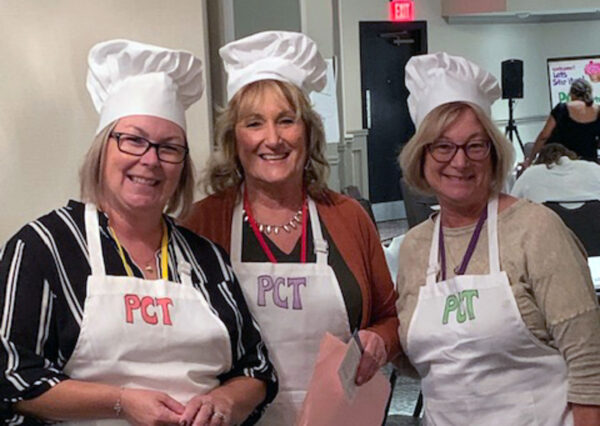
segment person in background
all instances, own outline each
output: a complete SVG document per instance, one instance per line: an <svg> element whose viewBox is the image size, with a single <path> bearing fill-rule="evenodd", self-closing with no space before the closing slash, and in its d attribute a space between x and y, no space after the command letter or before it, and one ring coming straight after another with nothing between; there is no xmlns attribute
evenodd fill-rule
<svg viewBox="0 0 600 426"><path fill-rule="evenodd" d="M95 139L80 170L82 203L74 201L24 226L0 251L0 301L1 311L0 399L5 405L1 414L10 425L63 421L67 424L167 424L226 425L257 421L262 407L275 397L277 380L259 332L249 312L238 283L221 248L178 225L165 212L188 211L192 201L194 180L186 132L185 109L201 97L203 89L201 61L190 53L124 40L112 40L97 44L89 52L87 86L100 117Z"/></svg>
<svg viewBox="0 0 600 426"><path fill-rule="evenodd" d="M321 119L311 106L307 95L310 91L323 89L326 82L326 64L313 41L301 33L269 31L256 34L228 44L219 50L228 76L227 87L229 102L218 119L216 130L217 149L209 161L206 182L207 190L215 193L194 205L192 213L185 221L186 226L224 246L229 253L251 311L258 322L280 379L280 393L260 422L269 426L293 424L304 398L317 356L321 339L328 332L347 342L356 329L365 350L355 377L358 385L368 381L382 365L398 354L397 321L394 305L396 297L376 229L366 212L356 201L327 189L328 165L325 156L325 138Z"/></svg>
<svg viewBox="0 0 600 426"><path fill-rule="evenodd" d="M551 143L544 146L539 153L534 165L528 168L524 172L517 180L511 191L511 195L521 198L525 198L538 203L549 201L567 201L600 200L600 165L589 161L580 160L576 154L560 144Z"/></svg>
<svg viewBox="0 0 600 426"><path fill-rule="evenodd" d="M591 84L582 77L573 81L569 93L571 100L566 103L560 103L555 106L547 120L545 125L536 140L530 154L521 165L529 168L538 153L546 143L559 143L575 153L583 160L597 162L598 158L597 152L600 140L600 106L595 104Z"/></svg>
<svg viewBox="0 0 600 426"><path fill-rule="evenodd" d="M418 191L437 196L441 212L408 231L400 249L398 280L399 336L406 355L420 376L425 410L425 424L442 425L472 424L483 425L600 425L600 312L583 249L556 214L543 206L500 193L514 156L512 147L490 119L491 104L501 95L496 78L475 64L461 57L437 53L412 57L406 65L406 85L410 92L408 100L409 110L417 131L401 152L399 159L406 182Z"/></svg>

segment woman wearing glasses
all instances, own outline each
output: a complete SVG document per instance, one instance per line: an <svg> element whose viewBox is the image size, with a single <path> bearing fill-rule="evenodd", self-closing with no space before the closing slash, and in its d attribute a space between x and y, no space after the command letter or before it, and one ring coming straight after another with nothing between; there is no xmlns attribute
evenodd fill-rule
<svg viewBox="0 0 600 426"><path fill-rule="evenodd" d="M399 336L407 357L421 376L427 424L600 425L600 316L583 248L554 213L542 206L500 193L513 159L512 147L490 120L490 106L501 95L496 78L463 58L438 53L413 57L406 66L406 84L410 92L408 103L417 131L399 157L406 181L420 191L437 195L441 209L440 213L412 229L407 235L400 250L398 285Z"/></svg>
<svg viewBox="0 0 600 426"><path fill-rule="evenodd" d="M262 406L274 398L278 385L259 332L252 319L223 249L175 224L164 212L187 211L192 201L193 176L185 129L185 109L199 98L203 90L201 62L189 53L122 40L114 40L95 45L90 52L87 85L101 119L94 142L81 169L81 192L86 204L73 201L22 228L0 252L0 302L1 310L0 385L1 416L10 424L66 421L70 424L176 424L225 425L256 421Z"/></svg>

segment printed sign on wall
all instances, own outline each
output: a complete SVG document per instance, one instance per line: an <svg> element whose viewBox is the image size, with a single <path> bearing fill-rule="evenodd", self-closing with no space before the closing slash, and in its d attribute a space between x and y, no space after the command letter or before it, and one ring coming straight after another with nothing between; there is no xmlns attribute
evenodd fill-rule
<svg viewBox="0 0 600 426"><path fill-rule="evenodd" d="M548 58L547 63L551 105L553 106L560 102L565 102L569 101L569 91L571 83L578 78L584 78L590 82L593 89L594 99L596 103L600 104L600 55L592 56L561 58Z"/></svg>

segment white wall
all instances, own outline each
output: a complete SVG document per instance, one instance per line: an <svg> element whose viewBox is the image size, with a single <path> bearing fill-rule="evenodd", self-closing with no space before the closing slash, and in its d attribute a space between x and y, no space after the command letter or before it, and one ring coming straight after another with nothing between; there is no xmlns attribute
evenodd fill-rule
<svg viewBox="0 0 600 426"><path fill-rule="evenodd" d="M168 2L160 0L58 0L50 1L28 0L3 0L0 16L0 54L0 163L0 245L24 223L52 209L65 204L69 198L79 198L78 168L92 140L97 124L97 115L85 88L86 62L88 50L94 43L111 38L129 38L169 47L189 50L201 58L205 58L205 1L187 0ZM207 95L188 111L188 135L195 164L202 164L209 151L210 124Z"/></svg>
<svg viewBox="0 0 600 426"><path fill-rule="evenodd" d="M441 16L441 0L417 0L415 4L416 20L427 20L429 52L444 50L452 54L465 56L501 78L501 60L516 58L524 60L524 99L518 101L515 110L515 119L528 119L533 122L517 125L524 142L534 140L551 108L547 83L546 62L547 57L574 56L600 53L600 49L594 41L594 35L600 34L600 21L590 21L532 24L448 25ZM376 20L387 21L388 0L340 0L340 11L342 24L341 33L343 49L342 55L344 79L344 114L345 130L350 131L362 128L360 85L359 21ZM492 113L494 120L506 120L508 116L507 100L498 100L493 108ZM565 7L566 2L553 1L549 3L549 9L556 10ZM526 2L534 10L540 10L540 0ZM579 0L576 7L585 7L589 3L599 3ZM511 8L517 8L512 1Z"/></svg>

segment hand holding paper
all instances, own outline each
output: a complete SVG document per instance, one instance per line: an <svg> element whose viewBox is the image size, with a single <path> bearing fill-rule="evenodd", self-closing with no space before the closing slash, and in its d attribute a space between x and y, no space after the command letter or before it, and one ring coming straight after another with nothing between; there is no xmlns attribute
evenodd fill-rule
<svg viewBox="0 0 600 426"><path fill-rule="evenodd" d="M338 372L347 356L348 367L352 363L356 364L358 358L356 354L357 344L353 339L347 345L330 334L326 334L321 342L319 354L302 409L296 424L298 426L327 426L341 424L348 426L360 426L381 424L385 415L385 408L390 390L389 381L377 370L372 379L361 386L354 388L354 396L351 400L347 395L348 389L344 389ZM355 354L347 355L350 350Z"/></svg>
<svg viewBox="0 0 600 426"><path fill-rule="evenodd" d="M383 339L377 334L368 330L362 330L358 333L358 337L362 343L363 348L361 360L356 371L356 384L359 386L369 381L378 370L386 363L387 357L387 353Z"/></svg>

